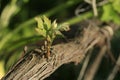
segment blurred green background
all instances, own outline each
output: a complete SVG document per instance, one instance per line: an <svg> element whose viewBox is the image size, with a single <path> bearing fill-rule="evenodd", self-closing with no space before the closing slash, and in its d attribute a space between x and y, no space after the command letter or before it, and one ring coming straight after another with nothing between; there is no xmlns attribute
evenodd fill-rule
<svg viewBox="0 0 120 80"><path fill-rule="evenodd" d="M3 76L8 70L22 55L24 46L26 45L33 49L34 47L38 47L40 43L38 42L43 39L35 33L36 21L33 19L37 16L40 16L45 15L51 19L52 21L57 18L57 22L60 23L67 22L71 25L74 25L86 19L93 18L95 17L93 13L92 5L91 5L87 3L83 0L0 0L0 76ZM98 16L96 18L100 20L103 24L104 23L112 22L118 25L120 25L120 0L96 0L96 3L104 2L107 1L107 3L97 7L98 12ZM112 42L113 47L113 51L115 51L115 53L119 53L120 45L118 45L120 38L120 32L119 30L114 34L116 35ZM85 10L86 11L80 13L80 15L75 16L75 11L78 6L83 6L80 8L84 8L86 6L89 8ZM81 5L85 4L84 5L84 6Z"/></svg>

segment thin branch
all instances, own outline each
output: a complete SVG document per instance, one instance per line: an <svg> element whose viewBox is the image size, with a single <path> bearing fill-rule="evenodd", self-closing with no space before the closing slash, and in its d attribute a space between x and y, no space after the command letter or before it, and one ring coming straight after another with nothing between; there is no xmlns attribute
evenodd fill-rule
<svg viewBox="0 0 120 80"><path fill-rule="evenodd" d="M85 59L85 61L84 62L81 70L77 80L82 80L83 77L87 68L89 62L92 52L92 50L90 50L90 51Z"/></svg>
<svg viewBox="0 0 120 80"><path fill-rule="evenodd" d="M92 9L93 7L94 16L98 16L98 13L96 4L96 0L92 0Z"/></svg>
<svg viewBox="0 0 120 80"><path fill-rule="evenodd" d="M93 80L94 77L96 72L97 72L98 68L103 57L105 53L107 48L106 49L106 45L104 45L100 51L100 53L99 53L94 61L95 61L91 66L87 72L86 73L84 80Z"/></svg>
<svg viewBox="0 0 120 80"><path fill-rule="evenodd" d="M115 77L117 73L120 69L120 54L117 60L117 63L108 77L107 80L114 80Z"/></svg>

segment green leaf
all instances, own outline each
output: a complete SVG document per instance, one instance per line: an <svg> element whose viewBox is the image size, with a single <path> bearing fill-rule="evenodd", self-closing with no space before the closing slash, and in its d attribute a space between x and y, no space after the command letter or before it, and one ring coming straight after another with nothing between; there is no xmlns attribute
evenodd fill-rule
<svg viewBox="0 0 120 80"><path fill-rule="evenodd" d="M51 45L53 41L57 35L60 35L64 37L60 31L60 30L63 31L68 31L69 29L69 27L67 23L64 23L58 26L56 22L56 20L54 20L51 24L51 21L45 16L41 17L43 18L36 18L37 24L38 22L38 27L34 29L40 34L38 35L40 35L44 37L45 39L46 40L50 42Z"/></svg>
<svg viewBox="0 0 120 80"><path fill-rule="evenodd" d="M47 26L47 29L50 29L51 25L51 21L45 16L43 16L44 24L48 25Z"/></svg>
<svg viewBox="0 0 120 80"><path fill-rule="evenodd" d="M103 21L107 22L112 21L117 24L120 24L120 17L114 10L111 4L106 4L108 5L103 6L103 13L101 19Z"/></svg>
<svg viewBox="0 0 120 80"><path fill-rule="evenodd" d="M38 28L43 28L43 22L41 18L37 17L34 19L36 20L38 25L37 24Z"/></svg>
<svg viewBox="0 0 120 80"><path fill-rule="evenodd" d="M36 28L35 29L39 34L40 35L44 37L46 37L46 31L44 29Z"/></svg>
<svg viewBox="0 0 120 80"><path fill-rule="evenodd" d="M113 4L112 5L115 11L116 10L119 14L120 12L120 0L116 0L112 1Z"/></svg>
<svg viewBox="0 0 120 80"><path fill-rule="evenodd" d="M57 29L57 24L55 19L52 24L52 28L55 29Z"/></svg>
<svg viewBox="0 0 120 80"><path fill-rule="evenodd" d="M64 24L59 25L59 29L62 31L66 31L70 30L68 23L62 23Z"/></svg>
<svg viewBox="0 0 120 80"><path fill-rule="evenodd" d="M57 35L61 35L63 34L59 31L55 31L55 34Z"/></svg>
<svg viewBox="0 0 120 80"><path fill-rule="evenodd" d="M112 10L111 9L111 5L110 4L108 5L103 6L103 14L101 18L102 21L108 21L112 19L112 14L111 16Z"/></svg>

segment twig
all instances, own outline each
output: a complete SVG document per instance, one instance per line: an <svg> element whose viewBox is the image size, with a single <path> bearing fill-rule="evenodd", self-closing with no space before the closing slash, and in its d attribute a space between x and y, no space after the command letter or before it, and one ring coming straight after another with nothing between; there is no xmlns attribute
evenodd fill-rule
<svg viewBox="0 0 120 80"><path fill-rule="evenodd" d="M85 59L85 61L84 62L81 70L79 76L77 80L82 80L82 79L84 75L89 62L92 52L92 50L90 50L90 51Z"/></svg>
<svg viewBox="0 0 120 80"><path fill-rule="evenodd" d="M100 53L99 53L94 61L95 61L91 66L87 72L86 73L84 80L93 80L93 79L98 68L103 57L105 53L107 48L106 49L106 45L104 45L101 49Z"/></svg>
<svg viewBox="0 0 120 80"><path fill-rule="evenodd" d="M93 10L94 16L98 16L97 7L96 0L84 0L84 1L92 6Z"/></svg>
<svg viewBox="0 0 120 80"><path fill-rule="evenodd" d="M98 16L97 8L96 4L96 0L92 0L92 6L94 14L94 16Z"/></svg>
<svg viewBox="0 0 120 80"><path fill-rule="evenodd" d="M117 61L117 63L108 77L107 80L114 80L115 75L116 75L120 68L120 54Z"/></svg>
<svg viewBox="0 0 120 80"><path fill-rule="evenodd" d="M99 1L98 6L102 6L110 2L108 1L110 0L104 0L100 2Z"/></svg>

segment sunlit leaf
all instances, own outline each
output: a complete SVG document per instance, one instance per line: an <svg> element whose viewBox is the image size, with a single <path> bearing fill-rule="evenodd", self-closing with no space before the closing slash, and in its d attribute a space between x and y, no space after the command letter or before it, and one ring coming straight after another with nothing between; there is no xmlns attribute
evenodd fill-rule
<svg viewBox="0 0 120 80"><path fill-rule="evenodd" d="M38 25L37 25L39 28L43 28L43 22L41 18L37 17L34 19L36 20Z"/></svg>
<svg viewBox="0 0 120 80"><path fill-rule="evenodd" d="M44 27L44 31L45 29L47 33L49 30L48 26L46 26L48 25L44 23L43 25Z"/></svg>
<svg viewBox="0 0 120 80"><path fill-rule="evenodd" d="M40 35L44 37L46 37L46 31L43 29L35 28L35 29L39 34Z"/></svg>
<svg viewBox="0 0 120 80"><path fill-rule="evenodd" d="M63 34L59 31L56 31L55 34L57 35L61 35Z"/></svg>
<svg viewBox="0 0 120 80"><path fill-rule="evenodd" d="M62 31L66 31L70 30L68 23L62 23L64 24L59 25L59 29Z"/></svg>
<svg viewBox="0 0 120 80"><path fill-rule="evenodd" d="M55 19L52 24L53 29L56 29L57 28L57 24Z"/></svg>
<svg viewBox="0 0 120 80"><path fill-rule="evenodd" d="M50 29L51 25L51 21L45 16L43 16L44 24L48 25L47 26L47 29Z"/></svg>
<svg viewBox="0 0 120 80"><path fill-rule="evenodd" d="M53 41L57 35L60 35L64 37L60 31L68 31L69 29L69 27L67 23L64 23L58 26L56 20L54 20L51 24L51 21L45 16L44 16L40 18L36 18L37 24L38 22L38 27L34 29L38 32L38 34L44 37L45 39L46 40L50 42L51 45Z"/></svg>

